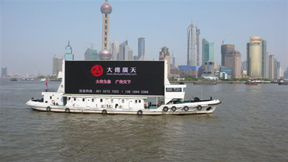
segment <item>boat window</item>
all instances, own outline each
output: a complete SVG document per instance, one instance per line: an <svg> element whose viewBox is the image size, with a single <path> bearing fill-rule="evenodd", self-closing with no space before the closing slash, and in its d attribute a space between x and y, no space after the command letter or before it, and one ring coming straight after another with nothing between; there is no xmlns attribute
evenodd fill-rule
<svg viewBox="0 0 288 162"><path fill-rule="evenodd" d="M135 103L137 103L137 100L135 100Z"/></svg>
<svg viewBox="0 0 288 162"><path fill-rule="evenodd" d="M52 96L50 96L50 99L52 99Z"/></svg>
<svg viewBox="0 0 288 162"><path fill-rule="evenodd" d="M74 98L74 101L76 101L76 98Z"/></svg>
<svg viewBox="0 0 288 162"><path fill-rule="evenodd" d="M85 100L83 97L82 101L84 102Z"/></svg>
<svg viewBox="0 0 288 162"><path fill-rule="evenodd" d="M139 100L139 103L141 103L141 100Z"/></svg>
<svg viewBox="0 0 288 162"><path fill-rule="evenodd" d="M166 88L166 92L181 92L182 91L181 88Z"/></svg>
<svg viewBox="0 0 288 162"><path fill-rule="evenodd" d="M124 103L124 99L122 99L122 103Z"/></svg>
<svg viewBox="0 0 288 162"><path fill-rule="evenodd" d="M103 99L100 99L100 102L103 102Z"/></svg>
<svg viewBox="0 0 288 162"><path fill-rule="evenodd" d="M186 90L186 88L183 88L183 92L187 91Z"/></svg>
<svg viewBox="0 0 288 162"><path fill-rule="evenodd" d="M92 102L94 102L94 99L92 99Z"/></svg>

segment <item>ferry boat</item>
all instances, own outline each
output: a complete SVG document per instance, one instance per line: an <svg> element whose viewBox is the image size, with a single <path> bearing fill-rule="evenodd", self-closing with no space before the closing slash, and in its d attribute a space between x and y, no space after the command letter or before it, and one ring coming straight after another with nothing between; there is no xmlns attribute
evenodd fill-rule
<svg viewBox="0 0 288 162"><path fill-rule="evenodd" d="M63 61L64 76L57 92L42 92L43 99L32 99L25 103L34 110L50 112L81 113L108 114L124 114L147 115L178 115L201 114L209 114L214 112L216 108L221 102L217 99L209 99L203 100L196 97L193 99L185 100L185 96L186 84L170 84L167 75L167 61L81 61ZM124 72L119 72L118 65L119 67L123 64L122 68ZM86 80L91 80L91 90L87 86L90 82ZM129 72L128 69L134 69L135 73ZM89 74L90 68L93 75ZM80 69L73 65L81 67ZM99 80L97 77L103 77ZM118 79L123 77L124 80ZM68 66L64 67L66 63ZM136 73L135 69L137 69L137 75ZM76 78L78 80L72 81ZM160 82L156 79L159 78ZM106 76L104 73L106 70ZM163 74L161 76L161 70ZM86 79L82 77L87 77Z"/></svg>

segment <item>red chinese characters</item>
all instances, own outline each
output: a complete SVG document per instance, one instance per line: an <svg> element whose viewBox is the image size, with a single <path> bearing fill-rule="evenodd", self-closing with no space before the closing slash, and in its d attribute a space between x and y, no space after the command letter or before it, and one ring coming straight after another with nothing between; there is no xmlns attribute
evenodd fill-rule
<svg viewBox="0 0 288 162"><path fill-rule="evenodd" d="M115 80L115 84L131 84L131 80Z"/></svg>
<svg viewBox="0 0 288 162"><path fill-rule="evenodd" d="M109 79L97 79L96 82L96 84L111 84L111 80Z"/></svg>

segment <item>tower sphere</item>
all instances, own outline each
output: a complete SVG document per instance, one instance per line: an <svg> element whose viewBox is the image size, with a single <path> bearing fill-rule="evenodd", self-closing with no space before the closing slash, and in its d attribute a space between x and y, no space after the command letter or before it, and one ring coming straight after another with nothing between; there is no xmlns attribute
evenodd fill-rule
<svg viewBox="0 0 288 162"><path fill-rule="evenodd" d="M101 6L100 10L101 9L102 14L110 14L112 12L112 8L110 4L106 3L105 3Z"/></svg>
<svg viewBox="0 0 288 162"><path fill-rule="evenodd" d="M100 60L104 60L108 61L111 60L112 55L109 51L104 49L105 50L100 51L99 56Z"/></svg>

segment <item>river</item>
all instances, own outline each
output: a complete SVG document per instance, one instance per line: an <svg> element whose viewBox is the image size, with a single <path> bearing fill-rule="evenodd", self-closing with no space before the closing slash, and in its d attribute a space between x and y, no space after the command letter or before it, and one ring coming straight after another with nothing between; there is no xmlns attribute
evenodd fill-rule
<svg viewBox="0 0 288 162"><path fill-rule="evenodd" d="M288 86L273 84L266 84L254 86L239 84L197 85L187 84L186 94L187 98L196 97L208 98L213 97L221 100L222 104L218 106L214 113L209 115L194 115L180 116L176 115L150 116L124 115L78 114L43 112L34 111L24 104L32 97L40 99L42 91L46 89L45 82L35 81L13 81L1 79L0 84L0 136L0 161L126 161L168 161L227 162L267 161L275 162L288 161ZM48 82L48 88L56 90L60 82Z"/></svg>

